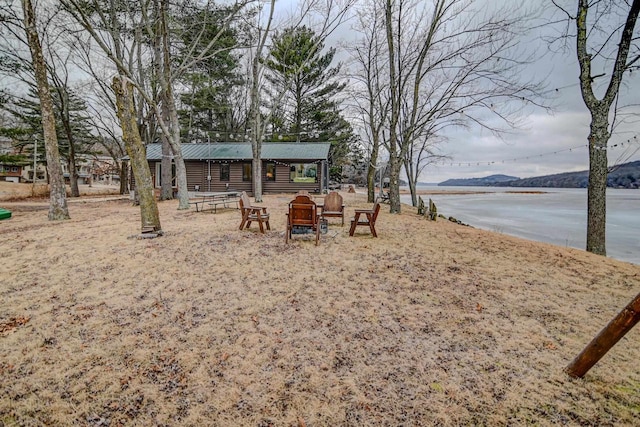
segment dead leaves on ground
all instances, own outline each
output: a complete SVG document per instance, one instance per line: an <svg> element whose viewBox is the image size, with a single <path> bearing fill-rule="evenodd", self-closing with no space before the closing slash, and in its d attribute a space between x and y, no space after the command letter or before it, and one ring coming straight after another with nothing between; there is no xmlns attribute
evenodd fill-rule
<svg viewBox="0 0 640 427"><path fill-rule="evenodd" d="M18 327L26 324L31 318L28 316L18 316L12 317L6 321L0 321L0 336L7 336L12 333L16 331Z"/></svg>

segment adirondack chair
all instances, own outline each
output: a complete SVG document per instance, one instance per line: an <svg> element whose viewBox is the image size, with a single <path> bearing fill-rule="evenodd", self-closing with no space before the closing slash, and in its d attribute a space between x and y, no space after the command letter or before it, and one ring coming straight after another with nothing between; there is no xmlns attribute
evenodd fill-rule
<svg viewBox="0 0 640 427"><path fill-rule="evenodd" d="M315 235L315 244L318 245L320 229L320 215L318 212L316 203L307 195L297 195L294 200L290 202L288 208L285 238L286 244L295 232L301 232L312 231Z"/></svg>
<svg viewBox="0 0 640 427"><path fill-rule="evenodd" d="M341 225L344 226L344 210L345 206L343 203L343 199L341 195L337 192L331 192L324 198L324 202L321 211L321 215L323 218L332 217L341 218Z"/></svg>
<svg viewBox="0 0 640 427"><path fill-rule="evenodd" d="M270 230L269 215L266 207L252 206L249 197L245 191L243 191L240 197L239 202L240 209L242 216L242 220L239 229L242 230L247 227L247 230L253 221L258 222L260 231L261 233L265 233L263 224L266 224L267 230Z"/></svg>
<svg viewBox="0 0 640 427"><path fill-rule="evenodd" d="M378 214L380 210L380 202L376 201L372 209L356 209L354 218L351 221L351 225L349 235L353 236L355 232L356 226L368 226L373 237L377 237L375 226Z"/></svg>

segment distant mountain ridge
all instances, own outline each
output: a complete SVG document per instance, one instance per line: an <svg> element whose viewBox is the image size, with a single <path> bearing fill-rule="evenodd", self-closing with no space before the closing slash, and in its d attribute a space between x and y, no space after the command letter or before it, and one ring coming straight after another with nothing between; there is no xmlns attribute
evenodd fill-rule
<svg viewBox="0 0 640 427"><path fill-rule="evenodd" d="M512 182L520 179L518 177L498 174L480 178L454 179L450 179L445 181L438 184L438 186L491 186L502 185L506 182Z"/></svg>
<svg viewBox="0 0 640 427"><path fill-rule="evenodd" d="M585 170L586 171L570 172L527 178L521 178L514 177L510 180L495 181L492 177L506 177L506 175L494 175L483 178L459 179L451 179L438 184L440 186L479 186L532 187L565 188L586 188L588 185L588 178L589 172ZM609 173L607 181L607 186L611 188L623 188L636 189L640 188L640 161L635 161L616 166L613 171ZM476 182L485 182L480 185Z"/></svg>

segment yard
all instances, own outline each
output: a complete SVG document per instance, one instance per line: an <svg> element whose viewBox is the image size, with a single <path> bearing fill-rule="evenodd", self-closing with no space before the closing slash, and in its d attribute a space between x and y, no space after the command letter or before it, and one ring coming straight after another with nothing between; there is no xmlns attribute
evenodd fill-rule
<svg viewBox="0 0 640 427"><path fill-rule="evenodd" d="M47 222L47 200L0 202L14 217L0 223L3 256L0 275L0 425L209 425L213 426L462 425L638 425L640 417L640 329L632 330L582 380L570 379L562 370L602 327L640 291L640 267L576 250L532 242L439 220L433 223L416 215L415 209L404 206L402 215L391 215L385 205L378 219L378 239L360 229L354 238L334 219L316 247L311 237L297 236L288 245L284 243L285 207L291 194L265 196L273 231L238 230L240 215L236 209L222 209L215 213L176 210L177 201L159 203L164 237L138 240L140 211L127 200L84 199L69 202L70 221ZM348 218L356 207L368 207L363 195L344 193Z"/></svg>

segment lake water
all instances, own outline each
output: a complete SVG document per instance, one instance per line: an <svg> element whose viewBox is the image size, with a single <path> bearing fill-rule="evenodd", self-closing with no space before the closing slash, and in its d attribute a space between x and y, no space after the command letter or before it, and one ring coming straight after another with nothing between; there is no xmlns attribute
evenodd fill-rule
<svg viewBox="0 0 640 427"><path fill-rule="evenodd" d="M447 217L452 216L471 226L533 240L582 249L586 248L587 198L587 189L579 189L474 187L434 187L420 186L418 190L437 191L478 191L482 194L434 194L422 196L425 203L431 198L436 205L439 213ZM632 263L640 264L640 190L620 189L607 189L607 256ZM411 204L410 196L402 196L402 203ZM518 193L518 191L541 192L540 194Z"/></svg>

